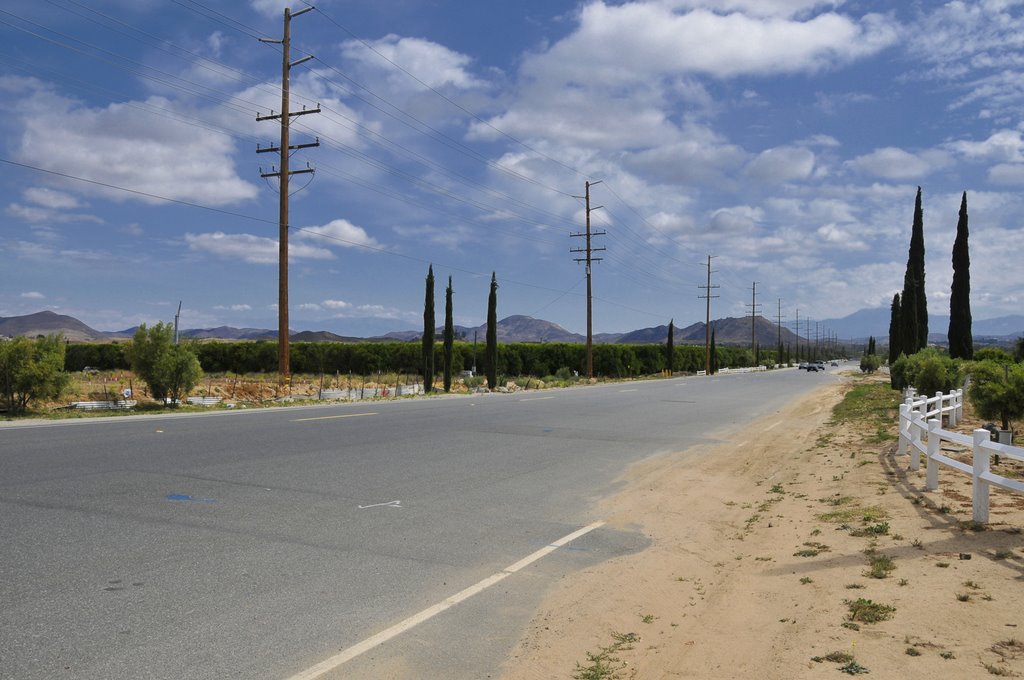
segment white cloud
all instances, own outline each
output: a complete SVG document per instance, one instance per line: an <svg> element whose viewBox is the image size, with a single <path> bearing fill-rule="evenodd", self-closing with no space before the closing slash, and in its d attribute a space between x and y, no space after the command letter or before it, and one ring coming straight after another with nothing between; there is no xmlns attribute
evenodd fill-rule
<svg viewBox="0 0 1024 680"><path fill-rule="evenodd" d="M720 13L741 12L745 14L762 17L791 17L801 15L823 7L837 7L843 4L844 0L660 0L659 4L674 8L696 9L701 8L710 9Z"/></svg>
<svg viewBox="0 0 1024 680"><path fill-rule="evenodd" d="M683 139L673 143L654 144L649 148L626 155L624 161L625 167L640 173L656 182L683 185L700 181L715 184L724 182L724 178L740 167L750 155L741 148L729 142L707 128L691 125L683 133Z"/></svg>
<svg viewBox="0 0 1024 680"><path fill-rule="evenodd" d="M749 206L737 206L715 210L710 217L709 224L713 233L735 233L752 232L764 217L764 212L761 208Z"/></svg>
<svg viewBox="0 0 1024 680"><path fill-rule="evenodd" d="M334 310L347 309L352 307L351 303L341 300L335 300L329 299L322 302L322 306L328 309Z"/></svg>
<svg viewBox="0 0 1024 680"><path fill-rule="evenodd" d="M305 311L317 311L321 310L320 304L312 303L303 303L298 305L298 309Z"/></svg>
<svg viewBox="0 0 1024 680"><path fill-rule="evenodd" d="M324 225L305 227L295 235L299 238L314 240L320 243L349 247L357 247L362 246L380 248L380 243L373 238L362 228L355 225L344 219L336 219Z"/></svg>
<svg viewBox="0 0 1024 680"><path fill-rule="evenodd" d="M1001 185L1008 185L1019 186L1024 185L1024 163L1011 164L1003 163L996 165L989 169L988 177L991 182Z"/></svg>
<svg viewBox="0 0 1024 680"><path fill-rule="evenodd" d="M283 20L283 15L284 9L292 6L294 4L289 0L249 0L250 6L257 12L267 17L280 18ZM298 11L298 7L293 11Z"/></svg>
<svg viewBox="0 0 1024 680"><path fill-rule="evenodd" d="M20 297L24 299L28 299L37 300L45 299L45 295L39 292L35 291L30 291L21 293Z"/></svg>
<svg viewBox="0 0 1024 680"><path fill-rule="evenodd" d="M279 260L278 241L274 239L247 234L226 234L222 232L200 234L185 233L185 240L190 250L210 254L229 259L235 259L254 264L277 264ZM325 260L334 258L333 253L326 249L296 242L289 240L289 252L290 260L305 259Z"/></svg>
<svg viewBox="0 0 1024 680"><path fill-rule="evenodd" d="M527 60L522 69L530 77L582 83L593 77L610 82L678 73L702 73L724 78L737 76L816 71L871 55L892 44L898 36L897 28L880 15L867 15L859 21L834 13L823 13L803 21L778 17L757 16L739 13L719 14L700 7L685 13L676 13L663 6L647 3L612 5L599 1L586 5L581 12L579 29L546 52Z"/></svg>
<svg viewBox="0 0 1024 680"><path fill-rule="evenodd" d="M972 104L978 105L986 117L1007 115L1015 119L1024 98L1024 88L1019 75L1022 64L1021 37L1024 33L1024 17L1019 10L1020 3L1013 0L956 0L935 5L923 4L912 30L906 33L906 51L926 66L915 70L914 77L940 82L943 88L953 87L962 91L962 96L950 106L954 109Z"/></svg>
<svg viewBox="0 0 1024 680"><path fill-rule="evenodd" d="M181 107L164 97L152 97L140 102L113 103L105 107L92 107L54 94L52 90L36 81L22 81L15 84L8 81L6 85L20 87L22 98L12 114L18 117L21 129L16 152L17 158L49 170L137 192L133 193L92 184L75 184L77 192L102 194L114 200L140 200L151 203L160 202L144 194L217 206L230 205L256 196L256 186L240 179L234 171L234 141L229 136L192 123L153 113L154 109L174 112Z"/></svg>
<svg viewBox="0 0 1024 680"><path fill-rule="evenodd" d="M78 198L68 193L47 188L41 187L31 187L23 191L22 194L25 200L30 203L55 210L67 210L79 208L82 205Z"/></svg>
<svg viewBox="0 0 1024 680"><path fill-rule="evenodd" d="M814 169L815 154L806 148L794 147L777 147L764 151L748 163L745 170L747 176L757 181L767 183L782 183L793 180L809 178Z"/></svg>
<svg viewBox="0 0 1024 680"><path fill-rule="evenodd" d="M397 69L386 61L396 64L427 86L435 89L448 85L464 90L481 86L483 83L472 76L468 69L472 60L467 56L451 50L437 43L418 38L404 37L391 34L373 42L347 41L342 46L342 52L347 59L357 62L363 67L385 74L392 90L423 90L425 87Z"/></svg>
<svg viewBox="0 0 1024 680"><path fill-rule="evenodd" d="M858 157L848 162L848 166L860 172L888 179L917 181L937 170L949 166L952 160L947 152L939 150L929 150L918 153L913 153L894 147L886 147Z"/></svg>
<svg viewBox="0 0 1024 680"><path fill-rule="evenodd" d="M961 155L970 160L975 160L997 162L1024 162L1024 142L1020 130L1002 129L993 133L986 139L979 142L964 140L952 142L947 145L950 150Z"/></svg>
<svg viewBox="0 0 1024 680"><path fill-rule="evenodd" d="M827 224L817 228L816 233L819 239L830 245L839 247L845 250L854 250L863 251L868 249L867 244L848 230L835 224Z"/></svg>

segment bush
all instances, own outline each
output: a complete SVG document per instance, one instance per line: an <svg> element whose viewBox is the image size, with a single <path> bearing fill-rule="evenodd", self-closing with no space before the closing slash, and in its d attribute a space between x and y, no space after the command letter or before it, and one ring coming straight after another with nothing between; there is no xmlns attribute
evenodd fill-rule
<svg viewBox="0 0 1024 680"><path fill-rule="evenodd" d="M876 355L870 354L862 356L860 363L860 370L865 373L873 373L878 370L881 364L880 358Z"/></svg>
<svg viewBox="0 0 1024 680"><path fill-rule="evenodd" d="M132 340L131 355L132 369L149 387L152 397L159 401L166 399L177 401L183 399L200 380L203 373L199 362L192 348L186 345L173 345L173 326L160 322L150 330L142 323Z"/></svg>
<svg viewBox="0 0 1024 680"><path fill-rule="evenodd" d="M1000 348L992 347L985 347L974 351L973 358L976 361L994 361L998 363L1011 363L1015 361L1014 357L1008 352Z"/></svg>
<svg viewBox="0 0 1024 680"><path fill-rule="evenodd" d="M1024 364L1001 364L994 361L974 362L970 368L971 384L968 393L968 398L978 414L984 418L999 419L1004 430L1010 430L1010 420L1020 418L1024 413Z"/></svg>
<svg viewBox="0 0 1024 680"><path fill-rule="evenodd" d="M933 348L928 348L910 356L902 355L890 368L892 388L899 390L912 385L920 395L932 395L939 391L946 393L959 388L963 383L963 370L960 362L941 354Z"/></svg>
<svg viewBox="0 0 1024 680"><path fill-rule="evenodd" d="M6 406L12 412L24 412L33 400L58 399L70 383L70 376L63 371L66 347L62 335L50 335L33 340L23 337L0 342L0 386Z"/></svg>

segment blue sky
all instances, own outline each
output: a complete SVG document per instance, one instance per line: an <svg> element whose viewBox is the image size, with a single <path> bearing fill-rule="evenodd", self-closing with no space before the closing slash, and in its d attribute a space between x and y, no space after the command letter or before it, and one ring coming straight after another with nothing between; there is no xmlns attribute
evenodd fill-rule
<svg viewBox="0 0 1024 680"><path fill-rule="evenodd" d="M1022 138L1024 3L1008 0L886 2L794 0L650 0L646 2L325 0L292 21L292 58L316 57L292 69L292 109L321 105L322 113L294 118L292 143L320 140L322 146L295 152L291 166L317 169L292 178L290 311L292 328L364 335L420 326L427 265L433 263L440 311L447 277L453 276L456 324L483 323L491 271L499 279L499 317L525 313L585 332L585 273L569 249L582 246L584 182L591 181L600 262L594 265L594 329L603 332L703 321L707 255L713 255L713 317L749 315L753 281L763 315L775 319L780 301L784 320L833 318L888 303L902 286L916 187L923 187L928 301L932 314L948 313L950 262L961 192L969 192L974 318L1020 313L1024 147ZM277 327L277 185L259 176L277 161L255 148L276 143L280 127L255 117L280 108L281 51L257 38L281 38L284 3L268 0L9 0L0 11L0 268L0 317L52 309L108 331L172 318L181 299L183 327Z"/></svg>

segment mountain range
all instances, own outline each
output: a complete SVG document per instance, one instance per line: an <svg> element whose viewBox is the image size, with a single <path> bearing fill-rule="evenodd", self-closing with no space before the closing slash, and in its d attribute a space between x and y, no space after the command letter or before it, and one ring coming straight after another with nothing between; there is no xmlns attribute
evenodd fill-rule
<svg viewBox="0 0 1024 680"><path fill-rule="evenodd" d="M95 330L74 317L45 311L22 316L0 317L0 336L35 336L61 332L68 340L77 342L125 339L132 337L137 328L109 332ZM794 332L759 316L752 322L750 317L729 317L712 321L717 344L749 345L754 333L760 347L774 348L778 341L794 346L815 335L815 329L807 330L801 322L802 335L799 340ZM522 315L512 315L497 322L498 342L554 342L583 343L587 337L569 331L555 323ZM883 342L887 339L889 309L864 309L843 318L817 321L816 328L827 329L834 335L847 342L864 342L870 335ZM974 338L996 341L1010 341L1024 334L1024 316L1014 315L972 322ZM275 330L222 326L214 328L181 330L181 337L199 339L243 340L274 340L278 336ZM366 338L343 336L327 331L292 332L291 340L301 342L414 341L420 338L422 330L406 330ZM593 339L595 343L649 344L666 342L667 324L621 333L597 333ZM699 322L674 330L674 342L678 344L704 344L706 324ZM930 316L930 341L944 343L948 317ZM484 342L486 325L475 327L455 326L456 336L463 340ZM437 328L438 337L443 329Z"/></svg>

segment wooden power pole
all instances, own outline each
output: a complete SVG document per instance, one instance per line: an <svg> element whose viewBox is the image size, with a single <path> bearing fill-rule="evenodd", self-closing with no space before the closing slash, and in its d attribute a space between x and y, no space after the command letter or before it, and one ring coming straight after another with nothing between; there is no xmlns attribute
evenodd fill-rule
<svg viewBox="0 0 1024 680"><path fill-rule="evenodd" d="M585 257L574 258L576 262L586 262L587 298L587 331L586 348L587 374L588 378L593 378L592 329L592 263L603 259L592 257L592 253L598 251L604 251L605 247L593 248L591 240L593 236L605 235L606 231L592 232L591 227L591 212L604 206L590 207L590 187L602 182L586 182L585 183L585 196L576 198L584 198L586 207L586 229L584 233L571 234L570 237L585 237L585 247L581 249L570 249L571 253L585 253Z"/></svg>
<svg viewBox="0 0 1024 680"><path fill-rule="evenodd" d="M290 112L290 68L314 58L307 56L293 62L290 61L290 20L312 10L312 5L293 13L288 8L284 8L283 38L279 40L263 39L259 41L282 45L282 84L281 113L264 116L257 115L257 121L280 120L280 145L270 147L257 147L257 153L279 152L279 166L266 173L261 171L261 178L279 177L279 267L278 336L279 383L286 391L290 383L288 278L289 178L294 174L315 172L311 167L292 171L289 167L290 152L299 149L319 146L319 142L290 145L289 134L290 120L294 116L321 112L319 107Z"/></svg>
<svg viewBox="0 0 1024 680"><path fill-rule="evenodd" d="M710 337L710 309L711 299L719 296L710 294L712 290L721 286L711 284L711 278L712 272L711 265L712 255L707 255L707 285L697 287L705 289L705 295L697 297L706 299L705 350L705 372L706 376L711 376Z"/></svg>

